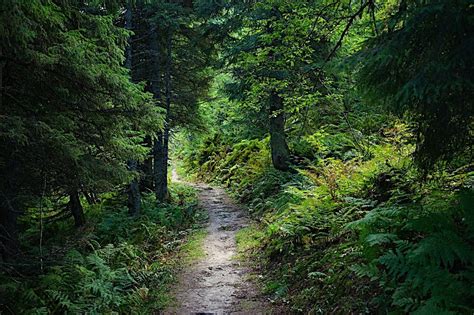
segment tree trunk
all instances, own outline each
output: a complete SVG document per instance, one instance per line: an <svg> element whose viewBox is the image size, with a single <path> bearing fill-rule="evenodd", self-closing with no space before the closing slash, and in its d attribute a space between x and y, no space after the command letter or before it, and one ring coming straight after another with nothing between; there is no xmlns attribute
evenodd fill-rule
<svg viewBox="0 0 474 315"><path fill-rule="evenodd" d="M142 7L143 3L137 4L139 7L136 18L135 33L137 37L149 37L148 42L143 43L149 47L144 47L139 45L134 49L139 49L138 54L142 50L148 50L150 55L148 62L143 62L134 69L138 81L148 80L148 84L146 88L147 92L151 92L155 98L157 93L156 89L159 88L159 69L155 69L153 62L154 62L154 58L158 58L159 54L156 50L158 46L156 31L153 28L153 24L148 21L146 17L143 16L143 11ZM142 174L140 182L140 191L150 192L154 192L153 169L153 153L154 141L151 136L145 136L144 146L149 150L149 154L140 167Z"/></svg>
<svg viewBox="0 0 474 315"><path fill-rule="evenodd" d="M5 192L1 192L0 201L0 253L1 261L5 261L14 259L20 253L18 236L19 232L17 222L18 212L15 208L10 199L6 196Z"/></svg>
<svg viewBox="0 0 474 315"><path fill-rule="evenodd" d="M69 193L69 208L72 213L75 223L75 227L80 227L84 225L85 223L85 218L83 208L81 203L80 200L79 194L77 190L74 190Z"/></svg>
<svg viewBox="0 0 474 315"><path fill-rule="evenodd" d="M270 113L270 141L272 161L273 165L276 169L284 171L288 171L289 169L290 152L286 141L285 128L285 124L284 107L283 100L276 91L272 91L270 97L270 107L269 105Z"/></svg>
<svg viewBox="0 0 474 315"><path fill-rule="evenodd" d="M129 185L128 190L128 204L129 214L133 216L137 216L140 214L141 204L141 199L139 183L137 178L134 178ZM127 47L125 52L126 54L125 67L129 69L133 82L132 64L133 58L133 54L132 43L131 38L129 38ZM133 29L133 24L132 7L130 3L127 4L127 9L125 13L125 27L128 31ZM133 160L128 160L127 165L129 170L134 172L138 170L138 162Z"/></svg>
<svg viewBox="0 0 474 315"><path fill-rule="evenodd" d="M142 176L140 182L140 191L151 192L154 190L153 177L153 148L152 139L150 136L146 136L145 139L145 145L148 149L149 147L150 154L144 161L140 167L142 174Z"/></svg>
<svg viewBox="0 0 474 315"><path fill-rule="evenodd" d="M168 197L167 180L167 169L165 165L167 162L165 157L164 142L164 136L163 132L159 132L155 141L154 150L154 175L155 193L157 201L162 202L166 201Z"/></svg>
<svg viewBox="0 0 474 315"><path fill-rule="evenodd" d="M163 165L165 176L165 187L164 187L166 198L169 198L167 176L168 172L169 150L170 119L171 109L171 84L172 62L172 33L171 29L168 29L167 40L167 53L166 74L165 79L166 87L165 85L166 101L166 118L164 127L163 142L163 152L164 158Z"/></svg>
<svg viewBox="0 0 474 315"><path fill-rule="evenodd" d="M288 146L286 141L285 128L285 124L284 105L283 100L276 90L270 91L269 102L269 122L270 142L272 162L274 168L283 171L289 171L289 165L290 155ZM273 47L277 47L282 44L278 37L273 37L270 52L269 50L268 57L272 62L276 62L274 51ZM272 20L268 20L266 27L266 34L274 34L272 23ZM279 11L274 7L272 10L273 17L278 21L281 17L275 13Z"/></svg>
<svg viewBox="0 0 474 315"><path fill-rule="evenodd" d="M164 202L168 200L168 182L167 178L168 168L168 152L170 97L170 78L171 74L170 65L171 61L170 54L171 48L170 39L170 35L168 35L167 50L168 54L167 58L165 78L165 95L166 99L165 103L166 115L164 129L163 131L158 132L153 147L153 177L155 194L157 201ZM152 27L150 29L150 47L152 67L150 82L150 89L155 99L160 100L161 98L161 84L160 49L158 42L157 30Z"/></svg>
<svg viewBox="0 0 474 315"><path fill-rule="evenodd" d="M0 109L3 105L3 70L6 64L6 63L3 59L3 50L1 46L0 49Z"/></svg>
<svg viewBox="0 0 474 315"><path fill-rule="evenodd" d="M129 214L133 216L137 216L140 214L141 206L141 199L139 183L137 178L134 178L129 185L128 190L128 204ZM137 169L137 162L132 160L131 159L128 163L128 169L132 171L136 171Z"/></svg>

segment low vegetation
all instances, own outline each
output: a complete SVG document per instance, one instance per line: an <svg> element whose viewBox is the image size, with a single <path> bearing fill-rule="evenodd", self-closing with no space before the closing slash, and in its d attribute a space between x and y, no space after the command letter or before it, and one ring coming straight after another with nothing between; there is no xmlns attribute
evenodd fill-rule
<svg viewBox="0 0 474 315"><path fill-rule="evenodd" d="M291 313L358 313L472 314L474 310L474 25L472 0L254 0L3 0L0 15L0 275L0 313L92 313L151 313L162 309L168 300L166 287L178 262L200 258L202 234L191 233L200 217L192 189L179 184L169 187L169 156L179 160L181 174L223 186L249 210L256 223L237 234L243 253L253 258L270 299L286 304ZM187 254L176 256L182 246Z"/></svg>
<svg viewBox="0 0 474 315"><path fill-rule="evenodd" d="M238 200L246 205L258 224L242 232L238 238L242 249L263 268L265 291L275 299L289 304L293 312L327 313L333 311L344 313L360 311L369 313L391 311L429 313L449 312L462 313L472 308L472 278L474 223L472 213L473 197L469 191L474 183L472 167L460 168L450 173L440 172L423 182L419 181L420 176L410 157L415 147L407 142L412 137L407 126L399 122L382 130L381 135L373 136L371 145L364 148L357 145L350 133L328 127L303 139L297 146L307 157L289 173L276 170L270 166L268 139L244 140L234 145L206 138L198 149L183 153L186 167L201 179L215 182L229 189Z"/></svg>
<svg viewBox="0 0 474 315"><path fill-rule="evenodd" d="M162 309L170 302L169 287L175 279L178 267L182 266L183 261L179 253L187 255L189 245L185 241L189 238L194 239L205 217L197 208L196 192L187 186L176 184L171 187L171 203L157 206L153 196L149 195L144 198L142 215L137 219L129 216L124 198L116 195L107 195L102 197L99 203L89 206L84 210L89 223L76 232L68 221L45 223L42 231L38 231L41 222L28 222L28 227L22 239L24 250L31 253L31 260L25 260L15 264L4 266L6 272L1 275L0 292L4 311L13 314L87 313L91 314L118 313L151 313Z"/></svg>

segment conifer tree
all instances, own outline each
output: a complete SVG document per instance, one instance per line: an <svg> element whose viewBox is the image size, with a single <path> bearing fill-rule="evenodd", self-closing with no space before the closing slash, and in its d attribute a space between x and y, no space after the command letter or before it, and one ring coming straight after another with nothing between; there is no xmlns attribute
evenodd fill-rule
<svg viewBox="0 0 474 315"><path fill-rule="evenodd" d="M7 256L16 249L18 230L14 221L29 206L34 205L40 196L69 196L69 210L75 213L76 225L84 224L80 196L83 192L98 192L107 191L131 179L131 174L127 169L125 161L142 159L144 153L140 144L145 133L156 130L160 124L160 116L141 86L130 82L126 69L122 67L124 59L124 48L128 34L114 24L114 19L103 6L91 7L79 3L47 2L36 0L25 2L9 0L1 12L2 54L2 106L0 110L0 147L0 175L9 180L0 182L2 254Z"/></svg>
<svg viewBox="0 0 474 315"><path fill-rule="evenodd" d="M403 1L391 11L379 24L383 27L378 35L368 40L364 50L357 55L363 60L359 74L359 82L365 92L366 98L373 103L382 102L390 109L400 114L408 114L409 119L416 124L417 142L416 160L425 169L431 169L438 160L449 160L458 152L469 152L473 146L474 97L473 62L474 46L473 42L474 24L472 17L472 3L464 0L431 0L422 2L412 1Z"/></svg>

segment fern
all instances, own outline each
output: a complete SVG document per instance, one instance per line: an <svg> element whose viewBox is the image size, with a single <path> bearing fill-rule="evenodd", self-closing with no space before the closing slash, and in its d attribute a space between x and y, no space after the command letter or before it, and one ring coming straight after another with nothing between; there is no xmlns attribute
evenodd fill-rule
<svg viewBox="0 0 474 315"><path fill-rule="evenodd" d="M391 295L392 305L406 312L413 312L419 314L426 314L433 312L444 314L463 313L474 308L474 260L473 229L470 210L459 202L460 194L439 202L435 197L422 204L409 206L385 205L369 212L364 218L350 224L349 228L359 230L364 236L363 241L366 247L378 247L379 255L368 264L352 268L357 275L377 279Z"/></svg>

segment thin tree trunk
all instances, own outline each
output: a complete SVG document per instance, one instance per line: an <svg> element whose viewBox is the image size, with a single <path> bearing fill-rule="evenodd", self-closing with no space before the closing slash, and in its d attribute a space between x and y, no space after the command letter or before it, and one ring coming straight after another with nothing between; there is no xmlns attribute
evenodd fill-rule
<svg viewBox="0 0 474 315"><path fill-rule="evenodd" d="M276 169L284 171L288 171L289 169L290 152L286 140L285 130L285 126L284 105L283 100L276 91L272 91L270 97L270 102L269 106L270 112L270 141L272 161L273 165Z"/></svg>
<svg viewBox="0 0 474 315"><path fill-rule="evenodd" d="M284 171L289 171L289 165L290 155L288 146L286 141L285 128L285 124L284 105L283 100L276 90L271 90L269 97L269 124L270 142L272 162L274 168ZM272 47L267 55L271 61L276 62L275 56L273 48L281 44L281 42L278 37L274 37L272 41ZM272 22L268 20L266 27L267 34L273 34L274 32ZM278 14L273 16L279 21L280 17ZM273 14L279 11L274 7Z"/></svg>
<svg viewBox="0 0 474 315"><path fill-rule="evenodd" d="M14 259L20 252L19 240L18 239L19 231L17 222L18 212L9 197L6 196L4 192L0 192L1 196L0 197L0 253L1 261L5 261Z"/></svg>
<svg viewBox="0 0 474 315"><path fill-rule="evenodd" d="M166 200L169 197L167 176L168 172L169 150L170 119L171 107L171 92L172 94L171 85L172 61L172 32L169 28L167 36L167 54L166 75L165 79L166 83L165 91L166 95L166 117L164 129L163 142L164 157L163 166L165 175L165 184L164 191Z"/></svg>
<svg viewBox="0 0 474 315"><path fill-rule="evenodd" d="M154 175L155 193L157 201L164 202L167 198L167 171L164 165L165 161L166 163L164 148L164 136L163 132L159 132L155 141L154 150Z"/></svg>
<svg viewBox="0 0 474 315"><path fill-rule="evenodd" d="M4 48L0 47L0 109L3 105L3 70L6 64L7 63L3 60L3 49Z"/></svg>
<svg viewBox="0 0 474 315"><path fill-rule="evenodd" d="M152 42L153 40L157 40L157 36L154 31L152 25L148 26L150 24L143 15L142 4L138 4L140 8L137 13L136 20L136 25L135 25L137 37L146 37L148 34L148 43L144 43L149 47L137 47L142 50L137 53L150 53L149 60L142 65L137 66L135 70L138 81L148 80L147 91L152 93L155 97L156 91L152 91L158 87L158 81L154 76L159 77L159 73L155 74L155 70L153 67L154 58L158 56L158 51L153 51ZM140 191L150 192L154 192L153 167L153 153L154 141L151 136L145 136L144 146L149 150L149 154L140 167L142 174L140 182ZM150 72L150 62L152 66Z"/></svg>
<svg viewBox="0 0 474 315"><path fill-rule="evenodd" d="M137 178L134 178L129 185L128 190L128 204L129 214L133 216L137 216L140 214L141 206L141 199L139 183ZM132 42L130 37L128 43L126 50L126 54L125 67L130 70L130 74L133 81L133 75L132 71L133 67L132 60L133 62L133 55ZM125 13L125 28L129 30L133 30L133 24L132 7L130 3L127 4L127 9ZM138 170L138 162L134 160L128 160L127 165L129 170L135 172Z"/></svg>
<svg viewBox="0 0 474 315"><path fill-rule="evenodd" d="M153 177L153 142L151 137L146 135L145 140L145 146L150 149L150 154L144 161L140 167L141 170L143 175L142 176L140 182L140 191L143 191L150 192L154 190Z"/></svg>
<svg viewBox="0 0 474 315"><path fill-rule="evenodd" d="M134 178L129 185L128 190L128 204L129 214L133 216L137 216L140 214L141 206L141 199L139 183L137 179L138 178ZM133 171L137 169L137 162L132 160L128 162L128 168Z"/></svg>
<svg viewBox="0 0 474 315"><path fill-rule="evenodd" d="M79 194L77 190L74 190L69 193L69 208L73 216L75 223L75 227L80 227L84 225L85 223L85 217L82 205L80 201L80 199Z"/></svg>

